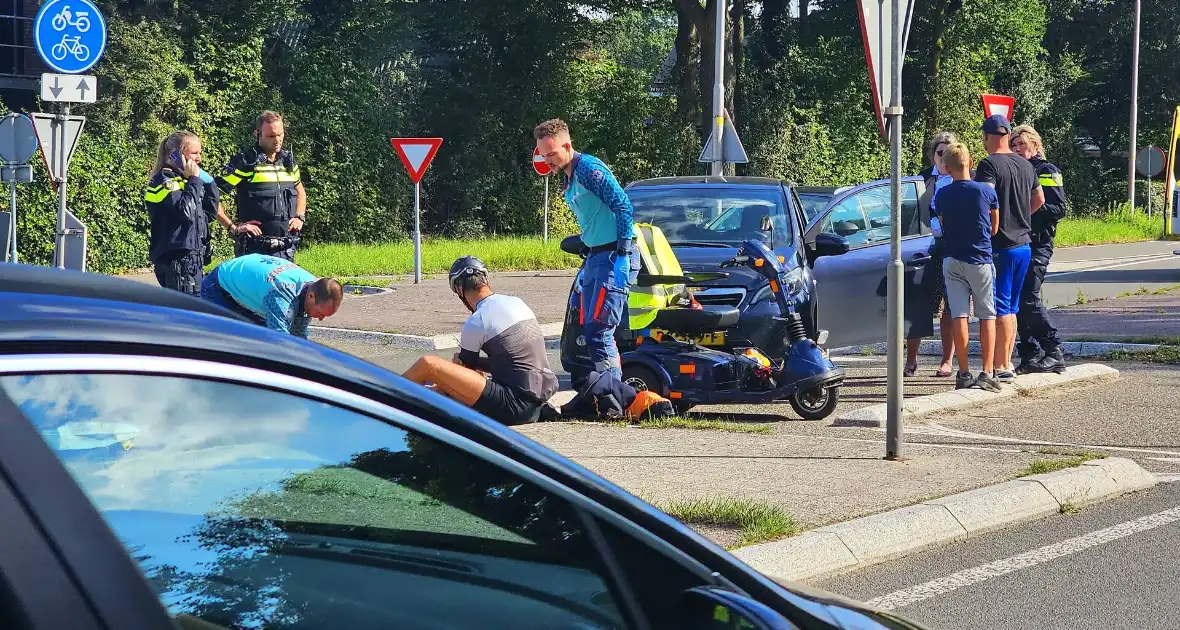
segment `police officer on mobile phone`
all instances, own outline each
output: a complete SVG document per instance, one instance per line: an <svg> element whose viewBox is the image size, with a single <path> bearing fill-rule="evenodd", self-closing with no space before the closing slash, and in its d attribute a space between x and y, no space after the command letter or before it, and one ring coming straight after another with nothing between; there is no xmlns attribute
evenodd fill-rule
<svg viewBox="0 0 1180 630"><path fill-rule="evenodd" d="M223 211L216 217L234 236L237 243L235 254L259 253L276 256L293 261L295 246L291 237L302 231L306 218L306 197L300 167L290 149L283 149L285 130L281 113L265 110L257 119L253 133L255 140L254 145L234 156L216 178L217 184L224 193L235 193L237 205L237 222L231 221ZM278 249L273 249L272 243L278 243Z"/></svg>
<svg viewBox="0 0 1180 630"><path fill-rule="evenodd" d="M144 196L146 208L150 218L150 246L149 257L153 264L156 277L160 286L199 296L208 239L208 219L204 206L205 186L200 176L201 142L196 135L186 131L177 131L168 135L159 145L156 161Z"/></svg>

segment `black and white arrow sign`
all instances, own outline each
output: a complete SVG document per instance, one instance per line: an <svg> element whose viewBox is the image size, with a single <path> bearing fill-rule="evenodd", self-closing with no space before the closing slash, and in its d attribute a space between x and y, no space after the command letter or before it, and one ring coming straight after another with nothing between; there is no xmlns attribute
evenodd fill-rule
<svg viewBox="0 0 1180 630"><path fill-rule="evenodd" d="M48 102L95 103L97 96L97 80L95 76L89 75L57 74L45 73L41 77L41 101Z"/></svg>

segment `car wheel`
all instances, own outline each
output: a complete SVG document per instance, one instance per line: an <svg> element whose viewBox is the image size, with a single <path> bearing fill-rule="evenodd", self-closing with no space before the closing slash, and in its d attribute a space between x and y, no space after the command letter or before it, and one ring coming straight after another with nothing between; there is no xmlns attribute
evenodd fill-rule
<svg viewBox="0 0 1180 630"><path fill-rule="evenodd" d="M669 392L663 379L658 377L654 371L647 367L642 365L630 365L623 367L623 382L629 385L638 392L643 391L650 391L666 398Z"/></svg>

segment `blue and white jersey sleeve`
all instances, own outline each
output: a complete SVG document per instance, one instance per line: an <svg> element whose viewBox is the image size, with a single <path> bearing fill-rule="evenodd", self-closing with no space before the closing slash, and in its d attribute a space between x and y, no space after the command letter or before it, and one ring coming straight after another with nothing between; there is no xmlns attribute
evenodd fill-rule
<svg viewBox="0 0 1180 630"><path fill-rule="evenodd" d="M592 156L582 154L575 170L574 176L585 189L600 199L615 216L616 238L620 240L633 238L633 220L634 210L628 196L609 168L600 160Z"/></svg>

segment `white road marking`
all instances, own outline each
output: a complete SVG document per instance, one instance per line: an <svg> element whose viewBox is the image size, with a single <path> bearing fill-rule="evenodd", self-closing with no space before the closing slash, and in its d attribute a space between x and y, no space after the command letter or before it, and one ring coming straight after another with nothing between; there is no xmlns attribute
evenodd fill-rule
<svg viewBox="0 0 1180 630"><path fill-rule="evenodd" d="M1154 461L1180 463L1180 457L1150 457L1146 459Z"/></svg>
<svg viewBox="0 0 1180 630"><path fill-rule="evenodd" d="M1094 547L1180 521L1180 506L1049 545L1018 555L954 573L947 576L869 600L865 604L887 612L1011 573L1083 551Z"/></svg>
<svg viewBox="0 0 1180 630"><path fill-rule="evenodd" d="M1136 453L1166 455L1180 458L1180 451L1097 445L1030 440L969 432L951 428L935 423L930 423L923 425L905 426L904 433L980 440L995 441L1016 444L1022 444L1048 446L1057 446L1081 449L1120 451Z"/></svg>
<svg viewBox="0 0 1180 630"><path fill-rule="evenodd" d="M1180 482L1180 473L1155 473L1156 478L1158 479L1160 483L1169 483Z"/></svg>
<svg viewBox="0 0 1180 630"><path fill-rule="evenodd" d="M1175 259L1175 254L1169 254L1135 260L1117 264L1102 265L1088 268L1059 272L1048 271L1046 275L1046 281L1066 276L1082 273L1107 270L1130 266L1138 265L1168 259Z"/></svg>

